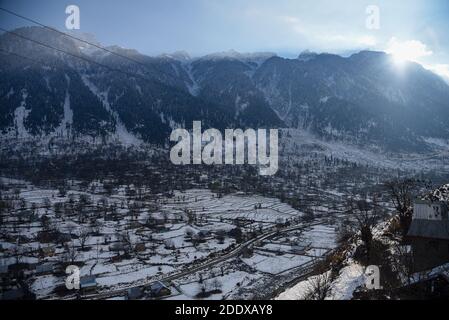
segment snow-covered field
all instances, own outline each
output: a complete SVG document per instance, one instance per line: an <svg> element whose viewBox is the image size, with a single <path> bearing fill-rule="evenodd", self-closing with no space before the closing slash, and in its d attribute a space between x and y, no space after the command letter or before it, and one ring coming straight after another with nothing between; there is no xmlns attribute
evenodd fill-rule
<svg viewBox="0 0 449 320"><path fill-rule="evenodd" d="M331 283L329 292L326 296L326 300L349 300L351 299L356 288L361 286L366 282L365 270L361 265L354 263L342 269L336 279ZM291 288L281 293L276 299L279 300L303 300L308 298L307 295L314 290L314 284L319 281L323 281L325 277L329 276L329 271L324 275L311 276L306 280L300 282Z"/></svg>
<svg viewBox="0 0 449 320"><path fill-rule="evenodd" d="M449 141L438 139L423 137L423 141L435 151L427 154L400 154L386 153L376 150L375 146L367 146L364 148L348 143L336 141L325 141L304 130L294 129L284 129L281 141L280 153L284 158L288 157L300 160L308 157L314 153L326 155L360 164L364 164L380 168L408 170L425 170L429 171L437 168L446 172L449 170L449 165L447 160L449 156Z"/></svg>
<svg viewBox="0 0 449 320"><path fill-rule="evenodd" d="M286 204L281 203L279 199L262 197L263 196L253 195L249 197L242 194L236 194L226 195L220 198L214 194L209 190L193 189L183 193L179 192L175 192L175 197L182 199L180 202L171 202L163 205L161 211L164 212L178 212L183 209L189 209L198 215L210 218L233 220L239 218L243 218L257 222L267 222L272 223L281 218L285 220L301 216L303 214ZM261 209L255 209L255 205L261 205Z"/></svg>
<svg viewBox="0 0 449 320"><path fill-rule="evenodd" d="M13 185L8 196L13 207L3 218L0 253L0 265L9 267L22 262L31 290L39 298L48 298L54 296L55 287L64 287L64 271L38 273L36 268L50 263L54 267L70 264L79 265L81 276L96 276L97 292L106 292L113 289L145 283L174 274L187 267L197 265L226 252L236 245L236 239L228 233L240 227L244 238L247 232L270 230L279 222L296 221L304 214L277 199L238 193L220 196L206 189L193 189L185 191L175 191L171 197L161 195L143 200L128 195L133 186L119 186L110 194L106 194L101 182L94 182L82 189L76 181L69 181L69 190L61 194L60 190L38 188L24 181L2 179L2 185ZM308 248L305 253L287 252L280 254L265 251L279 247L291 247L290 240L296 236L280 237L271 248L269 238L248 257L234 257L228 262L222 262L225 270L217 271L213 276L207 269L204 274L210 286L220 282L220 293L213 293L207 298L220 299L229 294L236 294L241 288L266 275L287 272L325 254L327 250L334 247L334 229L328 226L314 225L306 228L298 241ZM175 282L170 298L175 299L183 296L193 298L198 294L199 281L188 276ZM198 277L200 273L193 273L192 277Z"/></svg>

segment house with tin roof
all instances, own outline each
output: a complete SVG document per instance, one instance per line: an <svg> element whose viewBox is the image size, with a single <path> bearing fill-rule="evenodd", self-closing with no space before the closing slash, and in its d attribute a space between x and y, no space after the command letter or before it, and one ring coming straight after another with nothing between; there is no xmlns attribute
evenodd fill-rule
<svg viewBox="0 0 449 320"><path fill-rule="evenodd" d="M86 276L80 278L80 289L85 292L91 292L96 291L97 287L96 277L94 276Z"/></svg>
<svg viewBox="0 0 449 320"><path fill-rule="evenodd" d="M422 199L415 200L414 204L412 221L406 237L410 242L412 247L414 268L418 271L424 271L449 262L449 220L448 216L449 212L449 185L445 185Z"/></svg>

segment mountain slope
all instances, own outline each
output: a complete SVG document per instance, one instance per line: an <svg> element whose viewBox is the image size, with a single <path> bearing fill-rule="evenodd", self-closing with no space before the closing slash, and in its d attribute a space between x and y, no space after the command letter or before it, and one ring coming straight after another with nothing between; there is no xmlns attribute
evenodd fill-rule
<svg viewBox="0 0 449 320"><path fill-rule="evenodd" d="M326 54L317 55L305 61L301 59L295 60L273 58L267 61L254 75L254 81L259 89L264 92L271 105L289 126L307 128L324 137L331 138L343 138L362 143L376 143L391 149L419 149L423 146L421 137L449 138L449 88L445 82L437 76L414 63L408 63L400 70L389 55L378 52L361 52L348 58Z"/></svg>
<svg viewBox="0 0 449 320"><path fill-rule="evenodd" d="M0 52L0 129L3 135L21 138L52 135L72 138L86 136L96 139L132 143L148 142L162 144L166 143L171 130L176 127L190 127L194 120L203 120L203 127L230 128L248 127L257 128L289 127L307 130L324 139L346 141L361 145L375 145L391 151L426 151L428 138L449 140L449 86L439 77L415 63L407 63L399 67L388 54L380 52L363 51L346 58L336 55L305 52L296 59L285 59L270 53L243 54L233 51L192 58L182 52L154 57L145 56L133 50L113 46L106 49L128 58L124 58L42 28L30 27L14 30L19 34L51 45L96 62L88 62L41 46L10 34L0 35L0 50L34 58L38 63Z"/></svg>
<svg viewBox="0 0 449 320"><path fill-rule="evenodd" d="M0 129L4 135L21 138L50 135L71 137L88 136L131 144L140 140L153 143L166 143L173 127L191 127L194 120L202 120L204 128L211 127L222 129L239 125L248 126L258 123L268 125L279 124L279 121L269 118L258 120L235 117L234 112L222 104L196 97L189 93L187 85L191 79L179 61L163 58L152 58L141 55L134 51L113 47L107 48L141 63L137 63L91 47L87 47L72 39L45 29L32 27L15 30L17 34L60 48L74 55L83 57L100 65L46 48L11 34L0 35L1 62L0 73L2 79L0 85ZM32 57L32 61L14 55L4 54L4 52L16 53L26 57Z"/></svg>

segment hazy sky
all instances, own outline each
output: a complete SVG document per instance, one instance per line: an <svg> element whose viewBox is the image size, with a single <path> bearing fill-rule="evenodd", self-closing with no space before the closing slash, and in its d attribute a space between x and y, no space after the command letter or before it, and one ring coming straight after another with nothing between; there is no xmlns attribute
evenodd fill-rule
<svg viewBox="0 0 449 320"><path fill-rule="evenodd" d="M395 54L401 58L417 61L449 77L449 37L446 33L449 28L449 0L388 0L382 1L366 0L145 0L120 1L106 0L75 0L71 1L51 0L32 1L28 0L0 0L0 6L60 29L64 31L66 18L65 7L72 4L79 6L81 15L81 31L94 34L103 44L114 44L136 49L143 53L154 54L184 50L194 55L233 49L241 52L272 51L284 56L295 56L305 49L321 52L328 52L344 54L363 49L384 50ZM380 10L380 29L374 30L366 28L366 8L370 5L377 5ZM0 26L10 28L30 24L0 11Z"/></svg>

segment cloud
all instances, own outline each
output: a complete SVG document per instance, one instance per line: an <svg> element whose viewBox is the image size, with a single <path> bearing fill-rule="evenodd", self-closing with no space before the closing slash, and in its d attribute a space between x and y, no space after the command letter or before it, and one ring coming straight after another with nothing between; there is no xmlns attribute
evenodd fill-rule
<svg viewBox="0 0 449 320"><path fill-rule="evenodd" d="M375 46L377 43L377 41L375 37L373 36L362 36L358 38L357 41L359 44L364 45L371 47Z"/></svg>
<svg viewBox="0 0 449 320"><path fill-rule="evenodd" d="M355 48L363 49L376 46L377 45L377 41L375 37L371 35L357 34L344 34L328 32L323 32L322 28L304 25L301 20L295 16L283 15L277 18L290 29L290 30L308 40L309 43L313 44L316 48L311 49L320 49L318 48L344 50Z"/></svg>
<svg viewBox="0 0 449 320"><path fill-rule="evenodd" d="M388 43L385 52L393 55L398 62L409 61L415 62L421 64L425 68L433 72L443 78L449 85L449 64L435 63L426 63L424 58L429 57L433 55L433 50L428 49L427 45L418 40L414 40L400 41L396 38L392 37Z"/></svg>
<svg viewBox="0 0 449 320"><path fill-rule="evenodd" d="M280 16L280 19L286 23L294 25L299 24L299 22L300 22L298 18L293 16Z"/></svg>
<svg viewBox="0 0 449 320"><path fill-rule="evenodd" d="M418 40L414 40L400 41L396 37L392 37L388 42L386 52L393 55L396 59L407 61L420 62L420 59L431 55L434 53L430 50L429 50L425 44Z"/></svg>
<svg viewBox="0 0 449 320"><path fill-rule="evenodd" d="M292 16L279 16L278 19L282 22L286 24L296 33L300 34L304 36L306 35L306 31L303 25L301 25L299 18Z"/></svg>

